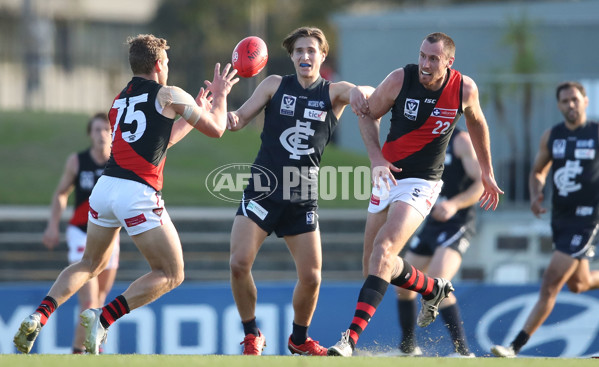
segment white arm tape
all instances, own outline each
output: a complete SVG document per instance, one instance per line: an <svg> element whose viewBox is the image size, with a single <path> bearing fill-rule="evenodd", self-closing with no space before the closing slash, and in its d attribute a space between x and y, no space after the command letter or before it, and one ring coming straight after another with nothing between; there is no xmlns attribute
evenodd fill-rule
<svg viewBox="0 0 599 367"><path fill-rule="evenodd" d="M166 86L160 89L166 93L159 93L158 98L163 106L170 104L176 104L184 106L184 110L181 116L187 121L194 126L199 121L201 114L201 108L197 104L191 95L180 88L170 86Z"/></svg>

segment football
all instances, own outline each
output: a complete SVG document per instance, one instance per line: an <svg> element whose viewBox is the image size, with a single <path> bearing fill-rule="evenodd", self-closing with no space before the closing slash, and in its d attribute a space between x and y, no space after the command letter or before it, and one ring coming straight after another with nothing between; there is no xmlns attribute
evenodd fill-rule
<svg viewBox="0 0 599 367"><path fill-rule="evenodd" d="M232 66L237 70L237 74L246 78L252 77L256 75L266 66L268 59L268 53L266 44L261 38L254 36L243 38L235 47L232 56Z"/></svg>

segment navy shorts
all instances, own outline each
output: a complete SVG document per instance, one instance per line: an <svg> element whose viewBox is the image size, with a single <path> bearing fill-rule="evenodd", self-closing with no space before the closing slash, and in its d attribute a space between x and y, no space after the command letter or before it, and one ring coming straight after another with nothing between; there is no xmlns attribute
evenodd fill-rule
<svg viewBox="0 0 599 367"><path fill-rule="evenodd" d="M574 258L578 259L587 258L593 258L595 254L595 246L597 238L597 233L599 228L599 224L575 225L557 225L552 223L553 243L554 249L569 255Z"/></svg>
<svg viewBox="0 0 599 367"><path fill-rule="evenodd" d="M278 201L273 200L268 197L255 201L252 198L260 195L250 190L245 190L239 207L237 211L237 215L241 215L249 218L270 235L274 231L278 237L301 234L315 231L319 228L317 211L318 207L316 200L302 202Z"/></svg>
<svg viewBox="0 0 599 367"><path fill-rule="evenodd" d="M462 257L468 249L470 245L470 241L474 233L474 224L448 224L442 223L428 224L427 222L417 236L413 237L409 244L409 251L421 256L432 256L437 248L446 247L456 250Z"/></svg>

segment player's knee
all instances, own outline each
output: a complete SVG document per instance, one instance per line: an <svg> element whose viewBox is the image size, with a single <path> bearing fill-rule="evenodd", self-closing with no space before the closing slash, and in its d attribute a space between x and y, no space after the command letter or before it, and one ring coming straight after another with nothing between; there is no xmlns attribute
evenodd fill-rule
<svg viewBox="0 0 599 367"><path fill-rule="evenodd" d="M582 293L588 290L588 287L584 282L578 281L574 282L569 282L567 285L569 290L573 293Z"/></svg>
<svg viewBox="0 0 599 367"><path fill-rule="evenodd" d="M244 259L237 257L231 256L229 263L230 268L231 276L237 278L242 277L250 273L251 269L252 263Z"/></svg>
<svg viewBox="0 0 599 367"><path fill-rule="evenodd" d="M176 271L167 277L167 281L168 287L169 289L173 289L179 286L184 280L184 272L181 268L181 271Z"/></svg>
<svg viewBox="0 0 599 367"><path fill-rule="evenodd" d="M299 279L304 286L307 287L314 289L318 289L320 287L321 281L321 272L318 270L314 270L304 275L300 275Z"/></svg>

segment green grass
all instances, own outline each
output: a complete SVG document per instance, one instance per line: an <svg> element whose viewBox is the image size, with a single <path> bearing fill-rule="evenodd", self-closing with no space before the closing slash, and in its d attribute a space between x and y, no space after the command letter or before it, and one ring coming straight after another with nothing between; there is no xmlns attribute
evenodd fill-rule
<svg viewBox="0 0 599 367"><path fill-rule="evenodd" d="M103 355L99 356L83 355L0 355L0 365L8 367L59 367L74 366L97 367L103 366L120 367L168 367L172 366L181 367L191 366L196 367L252 367L256 366L265 367L362 367L374 364L378 367L411 367L415 365L422 366L457 367L539 367L595 366L597 362L591 359L530 358L503 359L489 358L460 359L444 358L402 358L394 357L386 358L364 357L341 358L325 357L271 356L252 357L248 356L200 355L187 356L175 355Z"/></svg>
<svg viewBox="0 0 599 367"><path fill-rule="evenodd" d="M89 141L85 131L88 115L72 114L0 111L0 171L2 175L2 190L0 190L0 205L48 205L63 170L67 154L87 148ZM215 199L206 189L204 181L209 172L222 165L229 163L252 163L260 146L259 130L251 126L241 131L233 133L228 132L220 139L211 139L194 130L178 144L169 150L165 170L164 198L168 206L237 206ZM366 156L341 150L330 144L325 151L321 165L340 166L368 166L369 162ZM356 200L350 195L350 200L342 200L341 196L333 200L320 200L320 207L325 208L365 208L365 202Z"/></svg>

